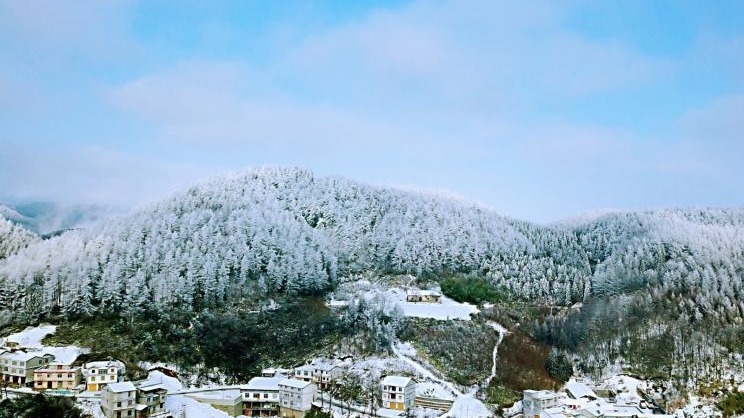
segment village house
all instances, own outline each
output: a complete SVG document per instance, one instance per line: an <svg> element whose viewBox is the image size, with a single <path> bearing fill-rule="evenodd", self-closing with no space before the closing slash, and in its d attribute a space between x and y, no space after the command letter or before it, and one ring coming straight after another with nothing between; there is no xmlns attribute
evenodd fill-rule
<svg viewBox="0 0 744 418"><path fill-rule="evenodd" d="M569 398L576 400L583 398L589 400L596 400L600 397L587 385L583 383L574 381L570 381L565 384L564 390Z"/></svg>
<svg viewBox="0 0 744 418"><path fill-rule="evenodd" d="M324 364L319 364L315 366L313 380L320 390L326 390L333 384L341 379L345 371L345 369L337 365L326 363Z"/></svg>
<svg viewBox="0 0 744 418"><path fill-rule="evenodd" d="M158 416L166 413L165 404L168 389L158 382L149 381L145 381L137 384L136 401L135 409L137 418L145 418Z"/></svg>
<svg viewBox="0 0 744 418"><path fill-rule="evenodd" d="M101 408L106 418L133 418L137 416L135 414L137 389L132 382L113 382L105 385L101 391Z"/></svg>
<svg viewBox="0 0 744 418"><path fill-rule="evenodd" d="M294 368L293 378L299 380L307 382L313 382L315 374L315 367L309 364L298 366L298 367Z"/></svg>
<svg viewBox="0 0 744 418"><path fill-rule="evenodd" d="M71 365L58 362L51 362L46 366L35 370L33 379L34 381L33 389L38 390L55 389L74 390L81 384L82 376L80 367L72 367Z"/></svg>
<svg viewBox="0 0 744 418"><path fill-rule="evenodd" d="M539 418L542 412L562 406L563 395L552 391L544 390L539 391L533 390L525 390L523 393L523 414L525 418Z"/></svg>
<svg viewBox="0 0 744 418"><path fill-rule="evenodd" d="M441 303L441 293L437 291L433 290L410 289L406 293L406 302L423 303Z"/></svg>
<svg viewBox="0 0 744 418"><path fill-rule="evenodd" d="M255 377L246 384L240 387L243 405L243 415L253 417L276 416L279 410L279 383L286 379L282 377Z"/></svg>
<svg viewBox="0 0 744 418"><path fill-rule="evenodd" d="M34 370L47 366L55 357L50 354L41 354L40 352L28 351L6 351L0 354L0 366L2 379L11 384L21 386L31 385L34 380Z"/></svg>
<svg viewBox="0 0 744 418"><path fill-rule="evenodd" d="M280 408L279 413L282 418L303 418L307 412L311 409L315 396L315 385L310 382L294 379L285 379L278 382L279 390Z"/></svg>
<svg viewBox="0 0 744 418"><path fill-rule="evenodd" d="M124 375L126 368L122 362L115 360L102 361L86 363L83 367L82 372L86 382L86 390L92 392L101 391L106 385L123 381Z"/></svg>
<svg viewBox="0 0 744 418"><path fill-rule="evenodd" d="M297 367L294 369L293 378L295 379L314 383L319 390L326 390L332 383L340 380L344 374L346 368L328 361L318 361L318 362Z"/></svg>
<svg viewBox="0 0 744 418"><path fill-rule="evenodd" d="M17 350L21 348L20 343L7 339L3 339L1 344L1 345L4 349L8 351L12 351Z"/></svg>
<svg viewBox="0 0 744 418"><path fill-rule="evenodd" d="M388 409L404 411L410 410L414 405L416 394L416 385L414 380L408 377L391 375L383 378L381 382L382 394L382 407Z"/></svg>

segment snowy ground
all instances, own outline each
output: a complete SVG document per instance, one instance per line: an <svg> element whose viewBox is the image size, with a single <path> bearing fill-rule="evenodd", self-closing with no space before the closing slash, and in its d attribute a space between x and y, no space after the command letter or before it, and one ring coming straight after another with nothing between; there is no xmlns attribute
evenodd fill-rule
<svg viewBox="0 0 744 418"><path fill-rule="evenodd" d="M617 403L636 405L640 403L642 399L637 390L640 388L644 390L646 386L644 382L632 377L624 375L619 375L610 378L604 381L603 385L613 388L617 391Z"/></svg>
<svg viewBox="0 0 744 418"><path fill-rule="evenodd" d="M479 418L492 417L493 414L482 402L475 398L473 394L465 394L457 397L451 409L440 418Z"/></svg>
<svg viewBox="0 0 744 418"><path fill-rule="evenodd" d="M106 418L102 411L100 407L100 399L84 399L82 400L78 399L77 402L78 406L85 412L89 413L93 418Z"/></svg>
<svg viewBox="0 0 744 418"><path fill-rule="evenodd" d="M44 346L41 341L48 335L56 332L56 326L50 325L43 325L36 327L30 327L20 332L12 334L3 338L7 340L19 343L22 347L33 348L38 350L45 354L50 354L54 355L56 361L68 364L71 363L81 354L89 352L89 350L75 346L55 347Z"/></svg>
<svg viewBox="0 0 744 418"><path fill-rule="evenodd" d="M442 320L456 319L469 320L471 315L479 312L477 307L470 304L457 302L445 296L441 297L441 303L406 302L406 291L402 288L396 287L390 288L362 280L357 282L344 284L340 299L332 299L328 302L329 306L335 307L348 305L349 300L360 298L371 299L377 295L381 295L393 304L400 307L404 315L409 317L430 318Z"/></svg>
<svg viewBox="0 0 744 418"><path fill-rule="evenodd" d="M227 418L231 416L226 413L221 411L207 404L199 402L184 395L168 395L166 399L166 407L173 416L187 418ZM169 393L176 392L183 390L183 386L179 380L168 376L158 371L151 371L148 376L148 380L162 384L167 389ZM226 395L223 392L218 392L208 396L221 397ZM234 397L238 395L240 391L227 391Z"/></svg>
<svg viewBox="0 0 744 418"><path fill-rule="evenodd" d="M184 395L174 395L167 397L165 406L173 416L187 418L233 418L225 412L216 409L208 404L201 403Z"/></svg>

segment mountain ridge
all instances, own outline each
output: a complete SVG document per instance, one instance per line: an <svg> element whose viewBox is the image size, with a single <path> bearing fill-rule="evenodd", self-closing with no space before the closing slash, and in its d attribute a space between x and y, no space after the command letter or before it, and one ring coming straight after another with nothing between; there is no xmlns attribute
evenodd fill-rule
<svg viewBox="0 0 744 418"><path fill-rule="evenodd" d="M74 317L96 315L138 315L146 309L173 307L195 312L238 303L259 303L272 295L324 295L335 287L339 278L359 275L413 274L436 281L453 276L482 281L510 303L533 306L520 326L536 340L594 360L594 370L610 363L613 357L635 355L621 345L598 346L593 342L597 336L613 341L636 341L640 345L657 337L642 330L648 320L660 321L673 349L686 353L675 327L700 334L716 356L727 357L738 340L744 313L744 209L670 209L606 214L580 226L543 225L507 218L476 204L458 199L367 185L337 177L319 177L305 169L264 167L209 180L133 213L27 246L0 262L0 309L30 322L59 314ZM552 308L543 315L541 307L570 306L580 302L585 306L579 311L554 316ZM692 351L689 363L698 365L708 358ZM627 328L614 328L617 317L627 320Z"/></svg>

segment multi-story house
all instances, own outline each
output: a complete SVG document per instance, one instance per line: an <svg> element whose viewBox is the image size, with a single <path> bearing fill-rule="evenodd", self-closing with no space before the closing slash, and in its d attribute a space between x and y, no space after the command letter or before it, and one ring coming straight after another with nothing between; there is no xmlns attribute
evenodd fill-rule
<svg viewBox="0 0 744 418"><path fill-rule="evenodd" d="M115 360L106 361L92 362L84 364L82 373L86 383L86 390L92 392L101 391L106 385L123 381L125 370L125 366L122 362Z"/></svg>
<svg viewBox="0 0 744 418"><path fill-rule="evenodd" d="M382 392L382 408L404 411L408 411L414 406L416 391L416 385L414 380L408 377L390 375L392 376L385 376L381 382Z"/></svg>
<svg viewBox="0 0 744 418"><path fill-rule="evenodd" d="M81 384L81 368L57 362L52 362L45 366L34 371L34 383L33 388L37 390L55 389L74 390L77 386Z"/></svg>
<svg viewBox="0 0 744 418"><path fill-rule="evenodd" d="M137 418L144 418L153 417L166 412L165 405L167 394L167 389L161 383L149 381L144 381L137 386L136 403L135 409Z"/></svg>
<svg viewBox="0 0 744 418"><path fill-rule="evenodd" d="M113 382L104 386L101 392L101 408L106 418L135 418L136 406L136 396L137 390L133 383L129 382Z"/></svg>
<svg viewBox="0 0 744 418"><path fill-rule="evenodd" d="M294 379L284 379L279 382L279 394L280 404L279 415L284 418L303 418L307 412L311 409L312 403L315 397L315 385L310 382Z"/></svg>
<svg viewBox="0 0 744 418"><path fill-rule="evenodd" d="M243 415L251 417L276 416L279 410L279 383L286 379L282 377L255 377L249 381L247 385L240 386L241 391Z"/></svg>
<svg viewBox="0 0 744 418"><path fill-rule="evenodd" d="M316 365L314 370L313 381L320 390L325 390L333 384L337 383L342 378L345 371L344 368L337 365L325 363L327 364L320 364Z"/></svg>
<svg viewBox="0 0 744 418"><path fill-rule="evenodd" d="M333 382L340 380L344 373L344 368L335 364L327 362L318 362L297 367L294 369L293 378L295 379L314 383L318 389L323 390L327 389L331 384Z"/></svg>
<svg viewBox="0 0 744 418"><path fill-rule="evenodd" d="M30 351L7 351L0 354L0 370L2 374L2 379L14 385L24 386L32 384L34 377L34 370L47 366L55 357L50 354L42 354L38 352Z"/></svg>
<svg viewBox="0 0 744 418"><path fill-rule="evenodd" d="M560 406L563 395L552 391L544 390L539 391L533 390L525 390L523 393L523 414L525 418L529 418L540 417L542 412L546 410Z"/></svg>
<svg viewBox="0 0 744 418"><path fill-rule="evenodd" d="M294 368L294 374L293 378L299 380L307 382L312 382L315 374L315 366L308 364Z"/></svg>

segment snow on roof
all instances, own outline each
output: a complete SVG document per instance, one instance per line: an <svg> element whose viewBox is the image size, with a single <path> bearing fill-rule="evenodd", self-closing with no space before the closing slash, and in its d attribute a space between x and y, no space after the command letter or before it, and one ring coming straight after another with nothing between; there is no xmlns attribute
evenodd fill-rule
<svg viewBox="0 0 744 418"><path fill-rule="evenodd" d="M309 382L304 381L295 379L283 379L278 383L280 387L281 386L290 387L298 389L303 389L312 384Z"/></svg>
<svg viewBox="0 0 744 418"><path fill-rule="evenodd" d="M73 367L68 364L54 363L50 363L42 368L34 370L34 372L53 372L57 371L72 372L76 372L80 370L80 367ZM55 368L58 366L62 366L62 368Z"/></svg>
<svg viewBox="0 0 744 418"><path fill-rule="evenodd" d="M106 385L106 389L114 393L119 393L132 391L136 391L135 385L131 382L127 381L128 382L113 383Z"/></svg>
<svg viewBox="0 0 744 418"><path fill-rule="evenodd" d="M285 380L290 380L280 377L254 377L245 385L241 385L239 389L243 390L266 391L279 391L279 384Z"/></svg>
<svg viewBox="0 0 744 418"><path fill-rule="evenodd" d="M441 296L441 293L437 291L433 290L411 289L409 289L406 293L408 294L406 295L417 296Z"/></svg>
<svg viewBox="0 0 744 418"><path fill-rule="evenodd" d="M168 391L172 392L182 390L183 386L180 381L176 378L168 376L161 372L156 370L154 371L150 371L148 377L148 381L156 381L163 385Z"/></svg>
<svg viewBox="0 0 744 418"><path fill-rule="evenodd" d="M540 418L565 418L566 416L564 413L563 408L548 408L540 413Z"/></svg>
<svg viewBox="0 0 744 418"><path fill-rule="evenodd" d="M295 366L295 371L311 371L311 372L315 370L315 366L308 364L300 366L296 367Z"/></svg>
<svg viewBox="0 0 744 418"><path fill-rule="evenodd" d="M159 390L166 390L167 392L167 387L164 385L158 382L146 382L149 384L144 384L139 386L139 390L146 392L154 391Z"/></svg>
<svg viewBox="0 0 744 418"><path fill-rule="evenodd" d="M412 382L412 378L400 376L393 375L384 377L381 383L383 385L401 387L405 387Z"/></svg>
<svg viewBox="0 0 744 418"><path fill-rule="evenodd" d="M546 390L542 390L538 391L534 390L525 390L524 393L526 395L530 395L533 399L544 400L552 399L556 398L561 397L561 394L552 391Z"/></svg>
<svg viewBox="0 0 744 418"><path fill-rule="evenodd" d="M23 352L25 351L16 351L14 352L7 352L2 354L3 357L8 359L17 361L26 362L34 358L49 357L49 356L54 357L37 351Z"/></svg>
<svg viewBox="0 0 744 418"><path fill-rule="evenodd" d="M120 361L116 360L111 360L107 361L96 361L83 364L84 369L112 368L111 367L122 369L126 366Z"/></svg>
<svg viewBox="0 0 744 418"><path fill-rule="evenodd" d="M320 364L315 365L315 369L317 370L324 371L329 371L339 366L329 363L322 363Z"/></svg>
<svg viewBox="0 0 744 418"><path fill-rule="evenodd" d="M584 397L590 398L597 399L598 397L590 387L585 384L579 382L573 381L569 381L565 386L565 391L571 396L576 399Z"/></svg>

